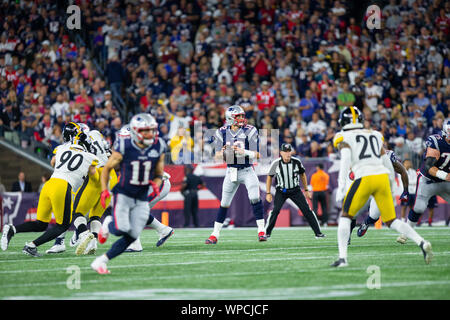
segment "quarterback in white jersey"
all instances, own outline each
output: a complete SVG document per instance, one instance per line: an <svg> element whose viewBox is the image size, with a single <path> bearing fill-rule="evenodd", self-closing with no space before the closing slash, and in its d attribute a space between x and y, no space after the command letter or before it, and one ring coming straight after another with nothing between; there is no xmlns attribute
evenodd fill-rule
<svg viewBox="0 0 450 320"><path fill-rule="evenodd" d="M88 145L86 141L87 137L84 133L80 132L74 139L72 144L64 144L58 147L56 153L54 160L55 168L51 177L45 184L40 194L37 212L37 220L26 222L17 226L10 225L6 225L2 234L1 245L2 250L6 250L10 240L15 233L24 232L46 232L35 240L26 244L23 250L24 253L32 256L40 256L36 248L45 243L54 239L69 228L72 218L72 190L78 189L86 178L99 180L99 176L95 168L99 161L96 156L88 152ZM52 211L56 221L56 226L46 230L52 218Z"/></svg>
<svg viewBox="0 0 450 320"><path fill-rule="evenodd" d="M338 225L338 237L339 259L330 266L337 267L347 267L347 250L351 221L372 195L380 211L382 221L389 227L409 237L420 246L427 264L432 260L431 244L418 235L409 225L396 218L396 214L392 197L390 182L392 178L393 166L383 147L383 137L378 131L363 129L362 112L355 107L345 107L341 112L339 121L342 131L336 134L333 143L335 148L340 150L341 159L336 198L337 203L343 201L342 212ZM355 178L347 192L346 191L347 178L351 170L354 172Z"/></svg>

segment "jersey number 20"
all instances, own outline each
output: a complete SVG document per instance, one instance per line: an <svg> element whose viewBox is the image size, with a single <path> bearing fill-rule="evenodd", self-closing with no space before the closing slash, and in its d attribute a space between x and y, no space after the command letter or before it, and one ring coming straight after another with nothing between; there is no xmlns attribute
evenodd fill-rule
<svg viewBox="0 0 450 320"><path fill-rule="evenodd" d="M367 150L368 148L368 144L370 144L370 148L374 156L375 155L379 159L381 155L381 151L380 153L376 150L380 150L380 148L378 140L375 135L370 135L368 140L365 136L361 135L357 135L355 140L359 143L362 142L363 144L359 157L360 160L373 157L372 156L372 154ZM368 151L367 153L365 152Z"/></svg>

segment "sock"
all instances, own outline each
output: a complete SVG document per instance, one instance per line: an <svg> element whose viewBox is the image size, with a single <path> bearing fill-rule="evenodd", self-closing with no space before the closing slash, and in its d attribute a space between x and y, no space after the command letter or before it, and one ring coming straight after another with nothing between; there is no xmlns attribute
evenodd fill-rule
<svg viewBox="0 0 450 320"><path fill-rule="evenodd" d="M109 260L108 256L105 254L104 254L99 257L97 258L102 262L107 263Z"/></svg>
<svg viewBox="0 0 450 320"><path fill-rule="evenodd" d="M78 213L76 213L76 218L75 218L73 223L76 229L76 233L77 237L83 232L87 230L87 222L86 218L82 215Z"/></svg>
<svg viewBox="0 0 450 320"><path fill-rule="evenodd" d="M155 218L154 218L150 225L149 226L153 228L159 233L160 233L167 227L164 225Z"/></svg>
<svg viewBox="0 0 450 320"><path fill-rule="evenodd" d="M61 245L63 242L64 241L66 232L64 232L58 236L55 240L55 243L53 244L57 245Z"/></svg>
<svg viewBox="0 0 450 320"><path fill-rule="evenodd" d="M30 232L42 232L46 230L49 224L38 220L35 221L29 221L24 223L17 226L15 226L15 233Z"/></svg>
<svg viewBox="0 0 450 320"><path fill-rule="evenodd" d="M225 219L227 214L228 208L227 208L220 206L219 210L217 214L217 218L216 221L222 224L223 224L223 223Z"/></svg>
<svg viewBox="0 0 450 320"><path fill-rule="evenodd" d="M90 225L90 230L92 234L93 234L95 238L98 238L98 234L100 230L102 224L101 223L99 220L95 219L96 220L91 220Z"/></svg>
<svg viewBox="0 0 450 320"><path fill-rule="evenodd" d="M424 240L413 228L406 223L403 222L398 219L396 219L391 223L390 228L395 230L400 233L404 235L408 238L412 240L418 245Z"/></svg>
<svg viewBox="0 0 450 320"><path fill-rule="evenodd" d="M350 234L350 229L351 219L347 217L340 217L338 224L338 233L337 231L339 254L339 258L347 259L347 245Z"/></svg>
<svg viewBox="0 0 450 320"><path fill-rule="evenodd" d="M264 219L258 219L257 221L256 219L256 223L258 228L258 233L261 232L265 232L265 223Z"/></svg>
<svg viewBox="0 0 450 320"><path fill-rule="evenodd" d="M50 228L43 234L35 240L33 241L36 246L39 246L50 241L55 239L69 228L69 225L62 225L56 224L56 225L51 228Z"/></svg>
<svg viewBox="0 0 450 320"><path fill-rule="evenodd" d="M150 214L148 219L146 225L150 226L154 219L155 219L153 215Z"/></svg>
<svg viewBox="0 0 450 320"><path fill-rule="evenodd" d="M222 229L223 223L222 223L215 221L214 225L214 229L212 234L210 235L217 237L215 238L219 238L221 229Z"/></svg>
<svg viewBox="0 0 450 320"><path fill-rule="evenodd" d="M255 216L256 220L263 219L264 214L262 202L260 199L258 202L254 203L252 203L253 212Z"/></svg>
<svg viewBox="0 0 450 320"><path fill-rule="evenodd" d="M36 246L34 242L29 242L31 243L27 243L26 245L31 248L35 248Z"/></svg>
<svg viewBox="0 0 450 320"><path fill-rule="evenodd" d="M374 225L376 221L379 221L377 220L379 219L375 220L371 217L369 216L371 215L368 215L365 220L364 223L368 225Z"/></svg>
<svg viewBox="0 0 450 320"><path fill-rule="evenodd" d="M137 239L133 238L127 234L124 234L122 237L115 242L113 244L106 254L107 258L110 260L116 257L125 251L128 246L136 240Z"/></svg>
<svg viewBox="0 0 450 320"><path fill-rule="evenodd" d="M414 222L408 219L407 218L407 222L406 222L410 227L414 228L416 226L417 222Z"/></svg>
<svg viewBox="0 0 450 320"><path fill-rule="evenodd" d="M354 219L351 220L350 229L350 236L353 230L356 226L356 220Z"/></svg>

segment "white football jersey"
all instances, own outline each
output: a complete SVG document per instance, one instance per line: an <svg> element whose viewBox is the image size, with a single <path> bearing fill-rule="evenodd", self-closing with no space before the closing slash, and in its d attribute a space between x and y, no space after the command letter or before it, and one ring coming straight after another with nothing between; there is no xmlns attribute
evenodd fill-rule
<svg viewBox="0 0 450 320"><path fill-rule="evenodd" d="M384 139L380 132L374 130L362 129L355 129L351 130L338 132L334 138L333 144L336 149L342 141L346 143L350 146L351 152L351 163L350 165L356 180L365 176L383 174L390 174L390 170L383 165L381 150L382 148Z"/></svg>
<svg viewBox="0 0 450 320"><path fill-rule="evenodd" d="M103 135L97 130L92 130L90 131L89 131L88 135L91 141L91 150L94 155L96 155L99 161L98 167L103 167L107 163L109 155L106 149L106 147L108 144Z"/></svg>
<svg viewBox="0 0 450 320"><path fill-rule="evenodd" d="M65 143L55 148L55 164L54 171L51 178L58 178L67 181L71 186L74 193L82 185L84 180L87 176L91 165L98 166L98 158L93 154L86 152L78 145L69 143Z"/></svg>

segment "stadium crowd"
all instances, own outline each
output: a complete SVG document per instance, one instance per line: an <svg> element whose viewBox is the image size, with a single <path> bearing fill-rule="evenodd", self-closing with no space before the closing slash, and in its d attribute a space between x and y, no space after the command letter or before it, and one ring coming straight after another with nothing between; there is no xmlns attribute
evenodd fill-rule
<svg viewBox="0 0 450 320"><path fill-rule="evenodd" d="M149 111L159 122L160 137L169 144L173 164L182 161L182 149L192 151L200 141L193 136L194 121L200 120L204 130L217 128L222 125L226 108L234 103L245 107L247 121L259 129L280 129L280 142L290 142L301 157L337 157L331 142L338 127L337 121L340 109L353 104L363 110L366 127L380 130L391 147L401 159L412 159L415 169L419 165L426 136L440 132L450 104L450 2L435 0L390 0L381 8L382 24L380 30L369 30L366 26L366 15L359 24L352 14L351 2L319 0L280 1L270 0L225 0L75 1L82 13L81 29L70 32L66 28L65 6L47 1L3 1L0 7L0 135L28 147L47 152L62 141L61 134L64 124L70 121L82 122L100 131L110 140L126 121L113 101L113 96L122 98L126 103L125 115ZM101 74L93 62L105 61ZM82 38L85 45L75 44L75 34Z"/></svg>

